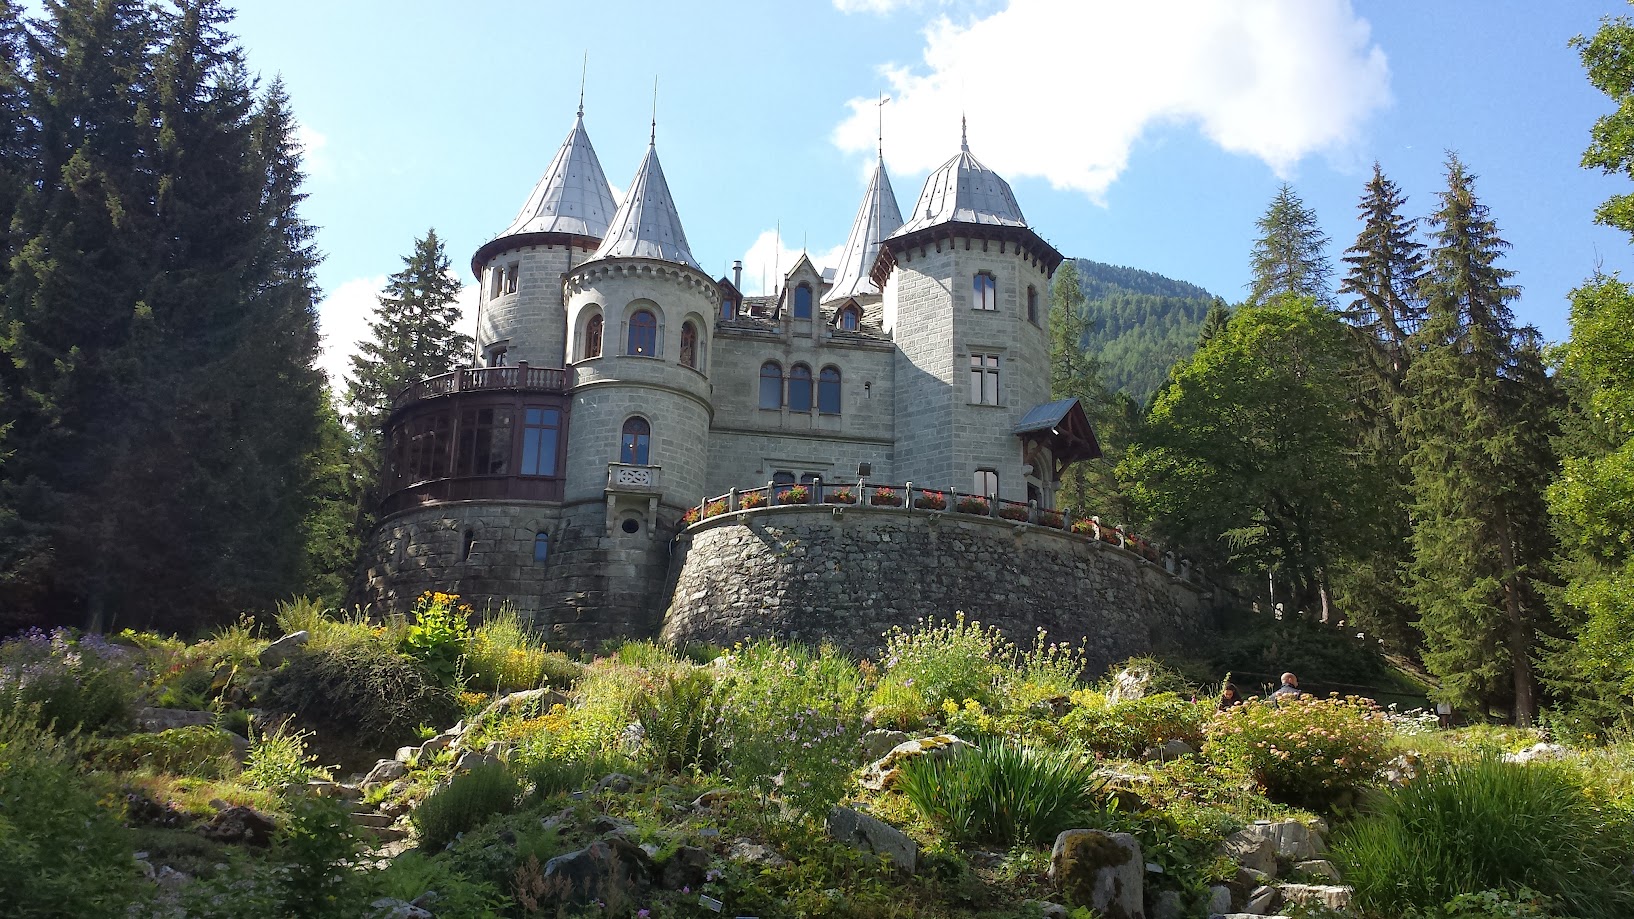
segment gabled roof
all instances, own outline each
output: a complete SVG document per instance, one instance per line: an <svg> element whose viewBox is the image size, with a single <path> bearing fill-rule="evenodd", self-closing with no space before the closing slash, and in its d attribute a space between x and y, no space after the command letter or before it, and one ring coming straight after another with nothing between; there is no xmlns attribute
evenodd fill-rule
<svg viewBox="0 0 1634 919"><path fill-rule="evenodd" d="M1068 398L1032 407L1011 432L1017 435L1034 431L1056 428L1066 417L1073 407L1079 405L1078 398Z"/></svg>
<svg viewBox="0 0 1634 919"><path fill-rule="evenodd" d="M896 231L903 223L899 208L882 160L877 165L859 208L840 260L838 277L824 298L825 302L856 295L878 293L869 276L882 240Z"/></svg>
<svg viewBox="0 0 1634 919"><path fill-rule="evenodd" d="M499 237L505 237L528 233L564 233L601 239L605 236L616 206L610 187L585 129L581 112L561 147L513 222Z"/></svg>
<svg viewBox="0 0 1634 919"><path fill-rule="evenodd" d="M945 163L928 177L911 218L892 235L898 237L939 224L962 223L997 226L1028 227L1010 186L1000 176L977 161L970 152L967 141L962 137L960 153Z"/></svg>
<svg viewBox="0 0 1634 919"><path fill-rule="evenodd" d="M628 192L611 221L603 242L591 258L636 257L659 259L679 263L701 271L690 250L654 146L650 145Z"/></svg>
<svg viewBox="0 0 1634 919"><path fill-rule="evenodd" d="M1069 398L1036 406L1028 411L1011 432L1026 442L1035 442L1048 447L1053 455L1056 467L1053 472L1057 480L1071 462L1101 457L1102 452L1086 413L1077 398Z"/></svg>

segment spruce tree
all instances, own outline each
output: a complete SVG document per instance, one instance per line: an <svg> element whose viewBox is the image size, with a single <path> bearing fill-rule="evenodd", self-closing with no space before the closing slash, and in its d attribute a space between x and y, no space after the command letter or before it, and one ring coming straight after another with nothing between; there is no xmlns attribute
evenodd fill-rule
<svg viewBox="0 0 1634 919"><path fill-rule="evenodd" d="M1058 270L1052 282L1049 327L1051 343L1051 398L1056 399L1077 398L1098 436L1104 454L1100 460L1076 463L1064 473L1057 504L1079 516L1095 514L1126 519L1127 511L1112 471L1121 452L1121 445L1129 430L1119 406L1102 383L1099 361L1084 345L1092 326L1085 312L1086 300L1075 262L1068 260Z"/></svg>
<svg viewBox="0 0 1634 919"><path fill-rule="evenodd" d="M404 387L420 379L443 373L469 362L472 339L456 330L462 313L457 301L461 286L451 272L451 263L434 228L413 242L413 252L404 258L403 268L389 277L369 325L371 338L358 344L358 353L352 356L346 399L355 425L362 437L375 437L390 411L390 399Z"/></svg>
<svg viewBox="0 0 1634 919"><path fill-rule="evenodd" d="M1412 343L1419 356L1408 371L1403 426L1412 478L1413 549L1410 596L1419 610L1427 666L1443 680L1445 694L1466 705L1508 704L1519 724L1530 724L1538 706L1532 661L1545 613L1542 591L1552 541L1546 526L1543 488L1556 468L1549 441L1556 393L1544 367L1537 330L1515 325L1510 305L1520 294L1498 259L1507 246L1485 206L1474 196L1474 178L1456 156L1449 156L1440 209L1430 218L1434 242L1424 283L1428 314Z"/></svg>
<svg viewBox="0 0 1634 919"><path fill-rule="evenodd" d="M1284 182L1261 218L1256 222L1261 234L1253 246L1251 260L1253 277L1248 303L1257 305L1279 295L1310 298L1325 306L1332 306L1331 276L1332 268L1325 253L1328 238L1321 230L1314 210L1306 207L1290 185Z"/></svg>

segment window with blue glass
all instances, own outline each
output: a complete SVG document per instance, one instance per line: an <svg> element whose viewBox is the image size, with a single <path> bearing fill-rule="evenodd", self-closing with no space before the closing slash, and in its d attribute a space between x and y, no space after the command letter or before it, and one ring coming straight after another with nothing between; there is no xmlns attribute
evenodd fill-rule
<svg viewBox="0 0 1634 919"><path fill-rule="evenodd" d="M985 272L979 272L974 276L973 295L973 307L978 310L991 311L996 310L996 280L992 274Z"/></svg>
<svg viewBox="0 0 1634 919"><path fill-rule="evenodd" d="M546 561L548 556L549 542L548 533L540 531L535 536L533 558L536 563L542 563Z"/></svg>
<svg viewBox="0 0 1634 919"><path fill-rule="evenodd" d="M561 414L558 409L541 407L526 407L524 416L521 471L520 475L554 477L558 475L558 456L560 440Z"/></svg>
<svg viewBox="0 0 1634 919"><path fill-rule="evenodd" d="M631 316L628 327L628 337L626 354L652 357L657 356L657 322L653 313L641 309Z"/></svg>
<svg viewBox="0 0 1634 919"><path fill-rule="evenodd" d="M792 412L809 412L812 407L812 376L810 368L803 364L797 364L790 368L788 379L788 409Z"/></svg>
<svg viewBox="0 0 1634 919"><path fill-rule="evenodd" d="M794 319L808 319L812 318L813 291L809 284L802 283L796 287L794 294Z"/></svg>
<svg viewBox="0 0 1634 919"><path fill-rule="evenodd" d="M841 375L838 369L831 366L823 369L819 375L818 388L818 409L821 414L839 414L841 410Z"/></svg>
<svg viewBox="0 0 1634 919"><path fill-rule="evenodd" d="M645 465L649 464L650 426L647 420L638 416L630 417L624 424L620 459L622 463L634 465Z"/></svg>

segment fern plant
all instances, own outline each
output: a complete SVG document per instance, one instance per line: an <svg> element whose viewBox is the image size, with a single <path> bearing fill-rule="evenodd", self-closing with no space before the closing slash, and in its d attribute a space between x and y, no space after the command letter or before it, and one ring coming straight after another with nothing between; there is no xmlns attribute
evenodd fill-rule
<svg viewBox="0 0 1634 919"><path fill-rule="evenodd" d="M677 773L687 772L706 773L718 771L720 763L719 747L714 729L720 715L720 706L715 694L715 680L707 671L691 671L664 679L658 686L642 695L636 703L636 717L644 732L647 755L655 768Z"/></svg>

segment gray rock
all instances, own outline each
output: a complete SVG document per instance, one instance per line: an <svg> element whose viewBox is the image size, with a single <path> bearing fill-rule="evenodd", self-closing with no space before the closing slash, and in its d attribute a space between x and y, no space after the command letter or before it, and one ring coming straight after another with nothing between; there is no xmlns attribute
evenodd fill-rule
<svg viewBox="0 0 1634 919"><path fill-rule="evenodd" d="M548 888L565 891L563 902L586 902L597 899L608 900L611 894L627 899L632 891L640 888L647 881L647 871L643 864L647 857L639 848L619 837L608 840L597 840L585 848L554 857L545 864L544 875Z"/></svg>
<svg viewBox="0 0 1634 919"><path fill-rule="evenodd" d="M402 900L391 898L380 898L370 904L372 919L433 919L434 914L423 908Z"/></svg>
<svg viewBox="0 0 1634 919"><path fill-rule="evenodd" d="M730 860L771 867L786 865L788 861L768 847L745 838L738 838L726 855Z"/></svg>
<svg viewBox="0 0 1634 919"><path fill-rule="evenodd" d="M264 847L269 845L276 826L270 818L248 807L240 806L227 806L213 816L209 822L198 828L197 833L216 842Z"/></svg>
<svg viewBox="0 0 1634 919"><path fill-rule="evenodd" d="M1194 756L1198 753L1195 748L1183 741L1176 739L1170 739L1159 746L1148 749L1142 754L1142 759L1149 762L1169 762L1177 760L1185 756Z"/></svg>
<svg viewBox="0 0 1634 919"><path fill-rule="evenodd" d="M1244 911L1252 915L1269 915L1278 903L1280 894L1276 887L1266 886L1258 887L1250 893Z"/></svg>
<svg viewBox="0 0 1634 919"><path fill-rule="evenodd" d="M1331 861L1323 859L1313 859L1298 862L1293 866L1296 871L1308 876L1335 881L1341 880L1340 873Z"/></svg>
<svg viewBox="0 0 1634 919"><path fill-rule="evenodd" d="M639 832L634 825L622 820L603 814L594 818L591 823L591 830L599 835L617 834L626 835L635 834Z"/></svg>
<svg viewBox="0 0 1634 919"><path fill-rule="evenodd" d="M956 754L958 750L973 747L969 743L951 734L941 734L900 743L883 757L865 767L860 781L864 788L877 791L888 789L895 781L905 763L920 756L945 757Z"/></svg>
<svg viewBox="0 0 1634 919"><path fill-rule="evenodd" d="M210 712L167 708L145 707L137 711L135 719L136 725L142 732L155 733L186 727L208 725L214 723L215 715Z"/></svg>
<svg viewBox="0 0 1634 919"><path fill-rule="evenodd" d="M233 755L240 765L247 764L250 743L248 739L234 732L223 729L222 733L226 735L233 748Z"/></svg>
<svg viewBox="0 0 1634 919"><path fill-rule="evenodd" d="M467 771L481 766L500 763L499 756L486 752L468 750L459 754L455 760L453 768L455 772Z"/></svg>
<svg viewBox="0 0 1634 919"><path fill-rule="evenodd" d="M1522 764L1538 761L1553 761L1567 758L1571 755L1569 749L1563 745L1551 743L1539 743L1527 749L1516 753L1503 754L1502 758L1503 762Z"/></svg>
<svg viewBox="0 0 1634 919"><path fill-rule="evenodd" d="M863 852L870 852L885 858L898 870L910 874L916 872L918 861L918 844L896 828L876 818L842 806L835 806L827 813L826 828L833 838Z"/></svg>
<svg viewBox="0 0 1634 919"><path fill-rule="evenodd" d="M501 697L488 705L470 722L472 726L525 709L531 709L546 713L556 704L568 704L568 697L553 689L541 688L511 693Z"/></svg>
<svg viewBox="0 0 1634 919"><path fill-rule="evenodd" d="M398 748L393 758L399 762L406 764L416 761L420 753L421 748L417 746L406 746Z"/></svg>
<svg viewBox="0 0 1634 919"><path fill-rule="evenodd" d="M1209 897L1207 903L1207 911L1210 915L1228 913L1232 908L1232 898L1231 889L1224 885L1214 885L1209 888Z"/></svg>
<svg viewBox="0 0 1634 919"><path fill-rule="evenodd" d="M1277 861L1275 844L1271 839L1261 834L1243 830L1225 839L1220 845L1219 852L1242 867L1274 878L1277 871Z"/></svg>
<svg viewBox="0 0 1634 919"><path fill-rule="evenodd" d="M1151 919L1185 919L1183 901L1179 891L1169 890L1160 893L1154 902Z"/></svg>
<svg viewBox="0 0 1634 919"><path fill-rule="evenodd" d="M407 774L408 770L405 764L394 759L382 759L368 772L358 784L360 786L367 786L387 783L403 777Z"/></svg>
<svg viewBox="0 0 1634 919"><path fill-rule="evenodd" d="M450 747L459 737L458 733L450 731L435 736L424 742L419 748L420 756L425 757Z"/></svg>
<svg viewBox="0 0 1634 919"><path fill-rule="evenodd" d="M1285 902L1310 907L1323 907L1330 910L1341 911L1348 909L1352 898L1352 887L1336 885L1282 884L1277 886Z"/></svg>
<svg viewBox="0 0 1634 919"><path fill-rule="evenodd" d="M1063 905L1049 901L1029 899L1022 905L1036 908L1039 912L1041 919L1069 919L1069 910Z"/></svg>
<svg viewBox="0 0 1634 919"><path fill-rule="evenodd" d="M1092 829L1072 829L1059 834L1052 849L1049 877L1071 906L1087 906L1108 919L1146 919L1143 905L1145 866L1138 841L1129 833L1110 834Z"/></svg>
<svg viewBox="0 0 1634 919"><path fill-rule="evenodd" d="M1111 689L1107 697L1109 702L1114 703L1144 698L1150 690L1155 675L1150 669L1142 667L1124 668L1113 677Z"/></svg>
<svg viewBox="0 0 1634 919"><path fill-rule="evenodd" d="M739 796L740 792L734 789L712 789L699 795L692 803L692 808L698 810L713 809Z"/></svg>
<svg viewBox="0 0 1634 919"><path fill-rule="evenodd" d="M685 887L698 888L704 881L711 859L709 851L693 846L682 846L662 865L661 876L661 884L668 889L679 889Z"/></svg>
<svg viewBox="0 0 1634 919"><path fill-rule="evenodd" d="M610 773L598 780L592 790L598 793L606 792L623 793L627 792L635 785L636 781L633 777L622 773Z"/></svg>
<svg viewBox="0 0 1634 919"><path fill-rule="evenodd" d="M907 732L893 730L877 729L865 732L861 738L861 744L868 758L872 761L883 756L899 745L913 739Z"/></svg>
<svg viewBox="0 0 1634 919"><path fill-rule="evenodd" d="M1273 857L1294 862L1323 858L1328 851L1318 831L1298 821L1288 821L1255 824L1244 828L1227 839L1225 845L1229 847L1234 845L1245 850L1253 848L1253 840L1264 840L1270 843ZM1265 871L1260 865L1250 865L1238 858L1239 864ZM1265 872L1274 875L1274 871Z"/></svg>
<svg viewBox="0 0 1634 919"><path fill-rule="evenodd" d="M262 668L273 669L287 661L294 653L308 642L310 635L305 629L281 637L273 642L259 654L258 661Z"/></svg>
<svg viewBox="0 0 1634 919"><path fill-rule="evenodd" d="M370 812L354 812L349 815L351 821L354 825L362 827L379 828L390 827L394 822L393 818L382 814Z"/></svg>

